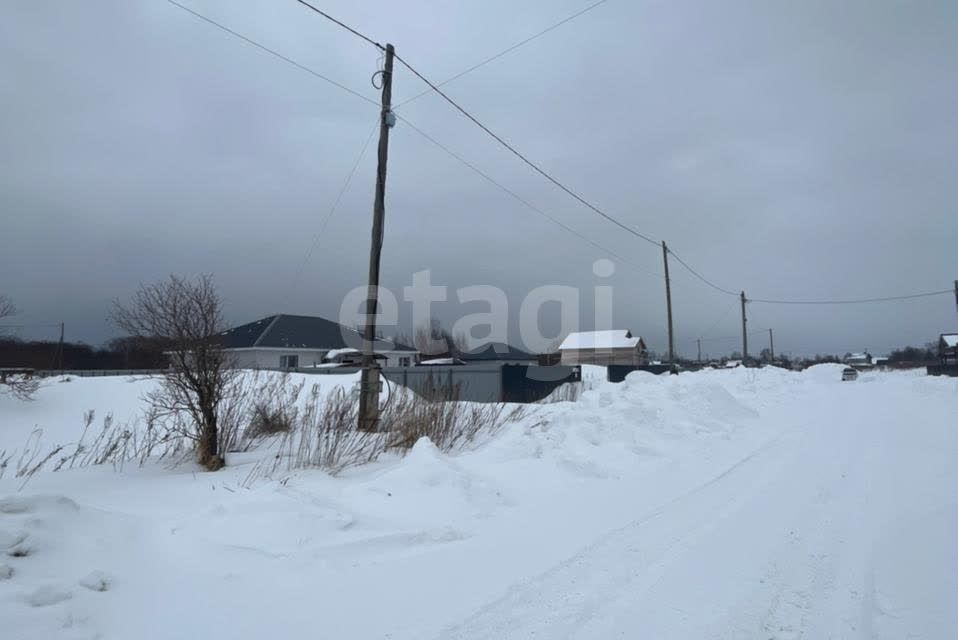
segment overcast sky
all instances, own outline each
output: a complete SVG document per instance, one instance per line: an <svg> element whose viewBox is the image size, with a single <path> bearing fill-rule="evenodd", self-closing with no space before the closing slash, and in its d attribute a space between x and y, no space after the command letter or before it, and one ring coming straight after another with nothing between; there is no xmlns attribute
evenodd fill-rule
<svg viewBox="0 0 958 640"><path fill-rule="evenodd" d="M958 2L661 2L611 1L446 86L448 93L548 170L602 208L669 246L716 284L758 298L821 299L883 296L951 288L958 271ZM231 323L283 312L337 316L344 293L365 281L375 166L375 138L304 269L304 258L377 120L376 108L203 22L163 0L37 1L0 3L0 208L0 291L16 300L20 324L66 322L68 339L99 343L117 333L106 321L110 301L169 274L215 273ZM431 269L433 283L456 287L487 283L507 290L515 311L528 290L547 283L582 287L582 326L590 328L592 286L615 285L615 324L643 334L654 350L666 346L661 252L601 219L520 163L433 94L402 107L402 115L536 206L629 261L600 283L591 268L602 253L501 192L400 122L391 134L382 284L399 291L417 270ZM396 50L431 78L442 81L589 4L587 0L404 2L317 0L320 6ZM958 326L953 295L847 307L749 305L751 331L774 326L778 351L795 353L873 351L926 342ZM183 0L184 4L377 101L370 79L380 57L373 48L290 0ZM736 299L710 289L673 263L676 340L680 352L695 356L695 337L733 337L740 329ZM393 97L400 102L425 88L412 74L397 68ZM454 302L435 309L447 323L483 308ZM702 351L715 355L738 347L736 340L709 339ZM24 337L56 337L51 328L23 330ZM544 331L559 326L546 314Z"/></svg>

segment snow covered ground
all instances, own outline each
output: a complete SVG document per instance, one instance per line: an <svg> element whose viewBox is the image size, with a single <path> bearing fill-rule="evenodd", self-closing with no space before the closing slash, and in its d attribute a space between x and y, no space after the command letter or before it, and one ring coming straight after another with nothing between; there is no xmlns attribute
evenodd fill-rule
<svg viewBox="0 0 958 640"><path fill-rule="evenodd" d="M8 473L0 485L0 635L4 640L71 638L496 638L950 638L958 632L958 380L909 373L865 373L856 382L840 382L840 367L826 365L801 373L738 369L658 377L635 373L620 385L597 381L578 401L547 405L473 449L449 457L422 440L405 458L391 457L334 478L319 472L301 472L242 486L258 454L235 457L227 469L210 475L190 466L96 467L38 474L24 487ZM138 398L152 382L90 377L48 384L31 404L0 398L0 451L20 448L36 426L50 442L74 439L87 409L128 421L140 410Z"/></svg>

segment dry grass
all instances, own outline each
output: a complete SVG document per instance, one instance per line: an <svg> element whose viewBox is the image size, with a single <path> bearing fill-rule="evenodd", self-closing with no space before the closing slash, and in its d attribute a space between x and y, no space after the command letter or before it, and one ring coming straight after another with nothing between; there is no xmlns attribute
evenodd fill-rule
<svg viewBox="0 0 958 640"><path fill-rule="evenodd" d="M438 389L427 398L400 387L394 387L381 415L379 432L371 433L358 431L358 390L339 387L324 395L315 385L304 400L300 400L305 382L292 383L287 374L256 373L237 379L220 408L220 452L240 452L260 448L271 453L250 472L246 482L297 469L316 468L335 474L348 468L372 462L387 451L406 452L421 438L429 438L442 452L460 450L526 416L527 406L460 402L456 389ZM9 469L26 483L35 473L109 464L119 471L126 464L168 460L175 464L187 460L196 448L197 430L186 414L158 412L154 409L147 412L143 422L119 423L107 414L96 429L94 411L86 412L81 436L76 442L43 447L42 430L34 430L17 455L0 451L0 478Z"/></svg>
<svg viewBox="0 0 958 640"><path fill-rule="evenodd" d="M448 452L460 449L476 441L480 435L492 435L506 424L522 419L526 413L526 407L500 404L465 403L452 399L425 398L404 389L394 391L381 416L379 432L371 433L357 430L359 393L339 387L323 397L314 386L305 409L297 417L292 430L284 432L274 455L255 466L246 480L247 485L257 479L299 469L316 468L335 474L348 468L372 462L387 451L406 452L422 437L429 438L440 450Z"/></svg>

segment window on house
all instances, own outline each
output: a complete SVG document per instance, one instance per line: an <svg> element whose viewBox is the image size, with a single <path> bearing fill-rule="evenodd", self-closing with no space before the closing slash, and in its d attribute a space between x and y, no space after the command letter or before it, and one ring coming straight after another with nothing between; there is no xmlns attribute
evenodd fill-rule
<svg viewBox="0 0 958 640"><path fill-rule="evenodd" d="M289 369L298 368L299 364L299 359L298 355L284 355L280 357L280 367L285 369Z"/></svg>
<svg viewBox="0 0 958 640"><path fill-rule="evenodd" d="M411 363L411 361L410 357L400 357L399 360L399 366L402 367L409 367Z"/></svg>

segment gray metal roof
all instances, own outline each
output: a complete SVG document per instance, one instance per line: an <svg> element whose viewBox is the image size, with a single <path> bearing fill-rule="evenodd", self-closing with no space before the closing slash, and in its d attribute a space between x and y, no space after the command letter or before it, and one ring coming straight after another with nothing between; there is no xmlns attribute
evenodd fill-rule
<svg viewBox="0 0 958 640"><path fill-rule="evenodd" d="M493 341L459 354L460 358L465 361L473 361L520 360L537 360L538 356L524 351L507 344Z"/></svg>
<svg viewBox="0 0 958 640"><path fill-rule="evenodd" d="M229 329L221 335L224 349L257 348L296 349L321 349L362 348L362 335L357 331L321 317L296 315L279 314ZM386 340L377 340L374 345L376 351L414 351L413 348Z"/></svg>

